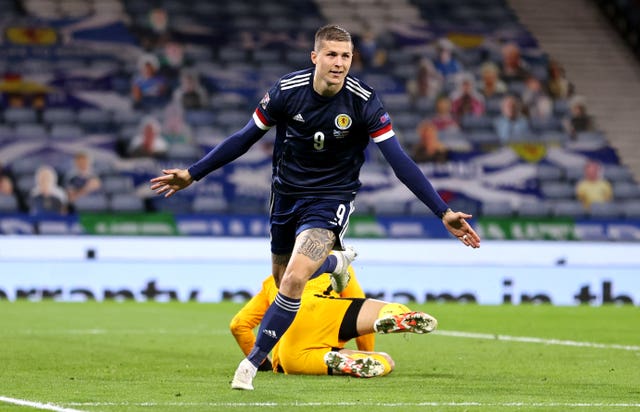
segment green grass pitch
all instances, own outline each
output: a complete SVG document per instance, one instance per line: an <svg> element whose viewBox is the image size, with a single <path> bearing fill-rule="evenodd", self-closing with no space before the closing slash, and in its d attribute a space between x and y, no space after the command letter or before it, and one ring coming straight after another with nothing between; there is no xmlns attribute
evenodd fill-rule
<svg viewBox="0 0 640 412"><path fill-rule="evenodd" d="M413 309L425 310L439 319L439 332L427 335L378 335L376 349L389 353L396 361L396 371L384 378L362 379L334 376L289 376L260 372L254 382L255 392L231 391L229 383L242 354L228 331L228 323L240 303L115 303L1 302L0 307L0 411L54 410L59 411L175 411L248 410L379 411L607 411L640 410L640 312L636 306L560 307L542 305L490 306L455 304L411 305Z"/></svg>

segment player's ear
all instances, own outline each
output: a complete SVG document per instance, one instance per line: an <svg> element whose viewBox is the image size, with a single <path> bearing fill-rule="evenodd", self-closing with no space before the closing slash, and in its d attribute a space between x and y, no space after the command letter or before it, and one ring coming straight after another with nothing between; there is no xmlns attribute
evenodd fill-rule
<svg viewBox="0 0 640 412"><path fill-rule="evenodd" d="M315 65L317 60L317 52L314 50L312 50L310 55L312 63Z"/></svg>

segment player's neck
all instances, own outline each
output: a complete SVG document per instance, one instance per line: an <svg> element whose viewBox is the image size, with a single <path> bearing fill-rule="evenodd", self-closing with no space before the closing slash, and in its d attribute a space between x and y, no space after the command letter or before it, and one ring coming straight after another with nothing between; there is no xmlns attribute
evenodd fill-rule
<svg viewBox="0 0 640 412"><path fill-rule="evenodd" d="M342 88L344 84L344 81L340 83L336 84L330 84L322 79L316 78L314 76L313 87L314 91L321 96L326 97L331 97L336 95Z"/></svg>

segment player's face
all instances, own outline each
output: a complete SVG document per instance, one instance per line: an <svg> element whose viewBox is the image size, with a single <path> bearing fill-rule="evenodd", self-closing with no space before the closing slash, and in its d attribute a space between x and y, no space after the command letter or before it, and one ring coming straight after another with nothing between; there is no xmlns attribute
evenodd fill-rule
<svg viewBox="0 0 640 412"><path fill-rule="evenodd" d="M311 55L312 61L315 65L314 84L314 88L320 95L331 95L337 93L341 88L347 75L351 65L353 55L351 42L331 41L321 41L319 50L312 51Z"/></svg>

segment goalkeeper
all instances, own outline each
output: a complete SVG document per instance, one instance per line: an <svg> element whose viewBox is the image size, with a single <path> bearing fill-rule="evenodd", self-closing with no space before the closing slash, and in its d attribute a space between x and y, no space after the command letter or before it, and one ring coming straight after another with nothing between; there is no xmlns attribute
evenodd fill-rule
<svg viewBox="0 0 640 412"><path fill-rule="evenodd" d="M338 294L331 289L329 274L323 274L307 283L303 292L301 310L290 328L275 347L272 353L272 361L267 360L261 365L260 370L271 369L289 374L326 375L345 375L367 378L386 375L394 369L394 362L388 354L374 351L375 332L382 333L404 332L429 333L437 327L436 319L425 313L412 311L404 305L366 298L364 293L352 270L349 266L351 279L345 290ZM261 321L264 314L279 291L271 274L263 281L261 290L235 315L230 324L230 329L242 351L246 354L250 352L255 341L253 330ZM345 344L354 337L358 350L345 349Z"/></svg>

